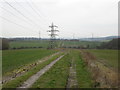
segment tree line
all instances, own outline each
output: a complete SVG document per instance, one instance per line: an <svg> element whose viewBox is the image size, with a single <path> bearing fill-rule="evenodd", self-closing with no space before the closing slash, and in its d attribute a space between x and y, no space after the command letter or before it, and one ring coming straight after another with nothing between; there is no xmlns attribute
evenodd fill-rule
<svg viewBox="0 0 120 90"><path fill-rule="evenodd" d="M116 39L114 39L108 42L104 42L99 46L92 48L89 47L91 46L87 45L86 47L81 46L75 47L61 47L64 48L71 48L82 49L120 49L119 46L120 48L120 38ZM1 38L0 39L0 50L6 50L10 48L9 42L10 43L9 39ZM28 47L22 47L19 49L25 49L26 48L27 50ZM43 48L41 47L32 47L35 48ZM17 49L17 48L16 47L16 49Z"/></svg>
<svg viewBox="0 0 120 90"><path fill-rule="evenodd" d="M120 49L120 38L116 39L114 39L106 43L107 42L104 42L99 46L96 48L101 49Z"/></svg>

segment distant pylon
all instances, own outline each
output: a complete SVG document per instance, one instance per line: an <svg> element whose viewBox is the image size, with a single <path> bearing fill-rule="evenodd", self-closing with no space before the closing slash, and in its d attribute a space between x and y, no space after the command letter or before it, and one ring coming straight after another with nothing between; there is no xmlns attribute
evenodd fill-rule
<svg viewBox="0 0 120 90"><path fill-rule="evenodd" d="M49 48L51 48L51 49L56 47L56 41L55 43L56 38L54 37L59 36L55 33L60 31L58 30L54 29L59 27L57 26L52 23L52 25L48 27L52 28L51 29L51 30L46 31L51 33L49 34L50 38L50 41Z"/></svg>
<svg viewBox="0 0 120 90"><path fill-rule="evenodd" d="M41 38L41 32L39 30L39 41Z"/></svg>
<svg viewBox="0 0 120 90"><path fill-rule="evenodd" d="M92 42L94 39L94 34L92 32Z"/></svg>

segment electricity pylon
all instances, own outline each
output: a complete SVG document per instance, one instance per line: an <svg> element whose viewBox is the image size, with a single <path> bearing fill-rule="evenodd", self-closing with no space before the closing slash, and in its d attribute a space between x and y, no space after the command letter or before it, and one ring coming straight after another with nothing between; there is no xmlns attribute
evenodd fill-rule
<svg viewBox="0 0 120 90"><path fill-rule="evenodd" d="M52 28L51 29L51 30L46 31L51 33L50 34L49 33L50 39L49 48L51 48L52 49L56 47L56 38L54 37L59 36L55 33L60 31L58 30L54 29L59 27L57 26L52 23L52 25L48 27Z"/></svg>
<svg viewBox="0 0 120 90"><path fill-rule="evenodd" d="M39 30L39 40L41 40L41 32Z"/></svg>

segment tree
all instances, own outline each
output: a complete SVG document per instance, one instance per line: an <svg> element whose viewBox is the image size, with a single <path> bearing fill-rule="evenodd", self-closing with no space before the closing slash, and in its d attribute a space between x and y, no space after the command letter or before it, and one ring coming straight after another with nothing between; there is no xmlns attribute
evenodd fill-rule
<svg viewBox="0 0 120 90"><path fill-rule="evenodd" d="M118 39L114 39L110 41L105 43L106 42L102 43L102 45L98 48L105 49L120 49L119 46L120 48L120 38L116 38Z"/></svg>
<svg viewBox="0 0 120 90"><path fill-rule="evenodd" d="M8 39L4 39L3 37L2 42L2 50L10 49L9 48L9 40Z"/></svg>

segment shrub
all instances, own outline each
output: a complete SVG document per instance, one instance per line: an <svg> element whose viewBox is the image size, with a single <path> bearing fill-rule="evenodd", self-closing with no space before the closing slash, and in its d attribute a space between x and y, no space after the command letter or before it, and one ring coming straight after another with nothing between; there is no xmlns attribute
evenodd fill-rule
<svg viewBox="0 0 120 90"><path fill-rule="evenodd" d="M9 40L7 39L2 39L2 50L6 50L9 49Z"/></svg>

